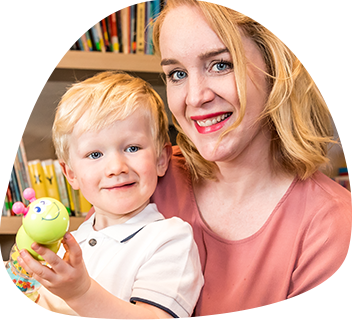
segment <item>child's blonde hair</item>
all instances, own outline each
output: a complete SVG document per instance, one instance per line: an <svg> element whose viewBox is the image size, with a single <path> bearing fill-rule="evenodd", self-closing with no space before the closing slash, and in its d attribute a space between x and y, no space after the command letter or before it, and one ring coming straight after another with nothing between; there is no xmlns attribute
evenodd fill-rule
<svg viewBox="0 0 352 320"><path fill-rule="evenodd" d="M81 82L73 84L63 96L57 108L52 131L53 141L58 159L68 164L69 162L69 154L70 136L77 122L84 116L84 121L80 123L81 134L88 131L97 131L110 126L116 121L123 120L136 111L144 113L150 124L151 131L155 144L158 157L166 143L169 143L168 128L168 121L163 101L150 84L143 80L121 72L106 71L98 74Z"/></svg>
<svg viewBox="0 0 352 320"><path fill-rule="evenodd" d="M223 134L223 136L239 125L244 116L246 108L246 79L247 73L246 66L247 62L242 41L243 35L253 41L259 49L266 64L266 71L262 70L266 75L270 89L261 119L265 119L272 133L271 152L273 166L287 172L297 174L301 179L305 179L315 172L319 166L328 163L327 152L328 143L333 142L333 129L330 113L316 85L304 67L292 52L272 33L254 20L240 13L222 6L207 2L192 0L169 0L166 6L154 24L153 39L156 52L160 54L160 33L166 14L177 7L187 5L201 12L211 28L218 36L232 55L235 79L241 108L236 123ZM189 165L194 178L216 179L217 165L202 158L195 146L173 118L179 133L177 137L177 142Z"/></svg>

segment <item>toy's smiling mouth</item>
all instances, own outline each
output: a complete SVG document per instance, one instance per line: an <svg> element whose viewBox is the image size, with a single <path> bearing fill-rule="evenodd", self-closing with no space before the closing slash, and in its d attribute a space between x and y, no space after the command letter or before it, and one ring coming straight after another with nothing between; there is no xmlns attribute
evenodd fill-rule
<svg viewBox="0 0 352 320"><path fill-rule="evenodd" d="M60 214L60 209L56 203L54 202L53 204L56 206L58 214L57 212L57 215L53 218L47 219L43 217L42 216L41 220L50 221L57 219Z"/></svg>

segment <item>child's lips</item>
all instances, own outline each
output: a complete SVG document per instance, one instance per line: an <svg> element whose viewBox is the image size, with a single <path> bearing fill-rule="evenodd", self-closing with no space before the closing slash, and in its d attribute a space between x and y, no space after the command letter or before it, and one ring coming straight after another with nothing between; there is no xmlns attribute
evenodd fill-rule
<svg viewBox="0 0 352 320"><path fill-rule="evenodd" d="M105 189L110 190L117 190L131 187L135 185L135 182L125 182L127 183L122 183L115 185L107 187L103 188Z"/></svg>

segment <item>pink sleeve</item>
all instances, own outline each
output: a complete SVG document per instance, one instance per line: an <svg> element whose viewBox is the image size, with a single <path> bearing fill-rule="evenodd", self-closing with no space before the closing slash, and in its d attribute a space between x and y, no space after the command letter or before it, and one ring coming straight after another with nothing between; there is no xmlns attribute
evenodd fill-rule
<svg viewBox="0 0 352 320"><path fill-rule="evenodd" d="M351 235L351 207L344 204L345 203L331 201L329 207L323 206L322 212L318 212L310 223L300 244L300 252L296 261L296 265L292 275L288 298L298 295L315 287L326 280L336 272L343 262L347 254Z"/></svg>

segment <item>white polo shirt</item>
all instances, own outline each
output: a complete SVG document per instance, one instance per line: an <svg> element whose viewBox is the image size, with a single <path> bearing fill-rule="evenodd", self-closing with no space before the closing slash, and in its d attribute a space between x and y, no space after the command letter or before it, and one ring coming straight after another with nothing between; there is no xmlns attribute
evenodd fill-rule
<svg viewBox="0 0 352 320"><path fill-rule="evenodd" d="M93 227L95 214L82 224L73 234L82 249L84 259L89 275L107 290L124 301L141 301L158 307L175 317L186 317L191 316L204 282L197 248L193 238L192 228L189 224L178 218L165 219L162 214L158 212L155 204L150 204L140 213L124 223L111 226L96 232ZM53 295L42 287L40 293L39 304L53 311L68 314L76 314L66 304L63 300ZM63 257L64 248L57 253Z"/></svg>

